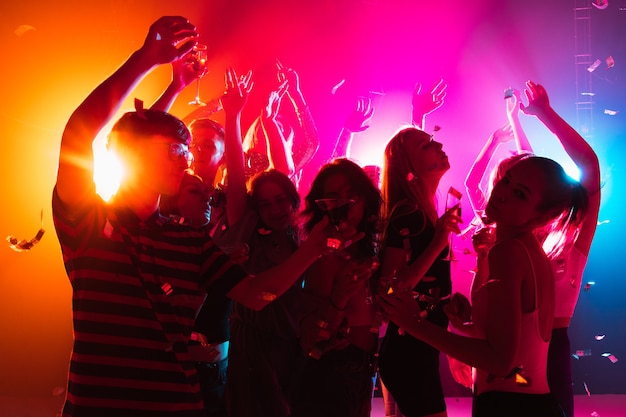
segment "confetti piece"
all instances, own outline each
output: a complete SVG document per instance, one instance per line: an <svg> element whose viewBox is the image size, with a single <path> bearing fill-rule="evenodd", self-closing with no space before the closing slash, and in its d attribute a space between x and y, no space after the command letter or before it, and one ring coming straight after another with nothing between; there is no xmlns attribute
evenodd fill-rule
<svg viewBox="0 0 626 417"><path fill-rule="evenodd" d="M437 132L437 131L441 130L441 127L437 125L436 124L433 128L433 132Z"/></svg>
<svg viewBox="0 0 626 417"><path fill-rule="evenodd" d="M6 240L9 244L10 248L17 252L28 251L36 244L40 241L46 231L43 228L43 208L40 215L41 217L41 227L37 233L35 237L29 240L19 240L12 235L7 236Z"/></svg>
<svg viewBox="0 0 626 417"><path fill-rule="evenodd" d="M588 349L584 350L576 350L575 354L579 357L587 357L592 356L592 352L591 349Z"/></svg>
<svg viewBox="0 0 626 417"><path fill-rule="evenodd" d="M614 116L618 114L620 112L618 111L607 109L605 109L604 112L604 114L611 115L609 116Z"/></svg>
<svg viewBox="0 0 626 417"><path fill-rule="evenodd" d="M160 33L157 33L156 36L156 40L158 41L162 39L162 37Z"/></svg>
<svg viewBox="0 0 626 417"><path fill-rule="evenodd" d="M582 93L581 94L581 95L588 96L595 96L595 93L591 92L584 92Z"/></svg>
<svg viewBox="0 0 626 417"><path fill-rule="evenodd" d="M584 292L589 292L592 286L595 285L595 282L591 281L585 284L583 288Z"/></svg>
<svg viewBox="0 0 626 417"><path fill-rule="evenodd" d="M337 91L346 81L347 80L343 79L341 81L334 86L333 87L331 90L331 94L333 94L334 95Z"/></svg>
<svg viewBox="0 0 626 417"><path fill-rule="evenodd" d="M591 414L590 413L591 417L599 417L599 414L595 411L594 410Z"/></svg>
<svg viewBox="0 0 626 417"><path fill-rule="evenodd" d="M602 334L604 335L597 335L595 336L595 340L600 341L604 339L606 335Z"/></svg>
<svg viewBox="0 0 626 417"><path fill-rule="evenodd" d="M598 59L597 59L586 69L590 72L593 72L601 63L602 62Z"/></svg>
<svg viewBox="0 0 626 417"><path fill-rule="evenodd" d="M605 61L607 65L607 70L615 66L615 62L613 57L612 56L608 56Z"/></svg>
<svg viewBox="0 0 626 417"><path fill-rule="evenodd" d="M375 91L370 90L370 91L367 92L372 95L384 96L387 95L383 92Z"/></svg>
<svg viewBox="0 0 626 417"><path fill-rule="evenodd" d="M597 224L598 225L606 224L610 223L610 220L607 219L607 220L598 221Z"/></svg>
<svg viewBox="0 0 626 417"><path fill-rule="evenodd" d="M585 382L583 382L584 388L587 394L587 396L591 396L591 394L587 385Z"/></svg>
<svg viewBox="0 0 626 417"><path fill-rule="evenodd" d="M614 363L618 362L618 358L612 354L607 352L608 353L603 353L602 356L605 357L609 358L609 360L613 363Z"/></svg>
<svg viewBox="0 0 626 417"><path fill-rule="evenodd" d="M36 29L32 26L24 24L19 26L14 30L14 34L20 37L24 35L26 33L30 31L34 31Z"/></svg>
<svg viewBox="0 0 626 417"><path fill-rule="evenodd" d="M173 291L171 284L166 282L161 287L162 291L166 294L164 295L170 295Z"/></svg>
<svg viewBox="0 0 626 417"><path fill-rule="evenodd" d="M516 373L515 376L515 381L517 385L528 386L529 384L529 380L519 373Z"/></svg>

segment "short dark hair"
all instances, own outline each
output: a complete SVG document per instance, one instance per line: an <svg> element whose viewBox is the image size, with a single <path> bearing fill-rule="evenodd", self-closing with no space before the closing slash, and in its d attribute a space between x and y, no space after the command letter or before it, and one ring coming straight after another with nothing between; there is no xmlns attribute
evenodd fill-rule
<svg viewBox="0 0 626 417"><path fill-rule="evenodd" d="M141 112L126 112L114 125L109 136L109 146L124 145L131 145L138 139L147 138L156 135L161 135L170 137L176 139L185 144L189 144L191 137L189 130L181 120L170 114L162 111L146 109Z"/></svg>

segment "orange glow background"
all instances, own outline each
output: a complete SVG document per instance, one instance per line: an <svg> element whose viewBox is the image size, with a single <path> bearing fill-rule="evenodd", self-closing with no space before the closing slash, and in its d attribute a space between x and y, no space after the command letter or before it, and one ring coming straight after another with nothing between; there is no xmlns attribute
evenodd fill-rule
<svg viewBox="0 0 626 417"><path fill-rule="evenodd" d="M413 0L219 0L209 1L187 0L56 0L22 0L0 4L0 90L2 97L0 104L0 239L12 234L19 239L32 239L39 228L42 208L45 236L31 251L18 253L0 241L0 395L49 395L55 387L64 387L72 339L71 295L51 217L51 195L55 179L61 134L67 119L84 98L142 44L149 25L162 15L184 15L199 27L200 41L209 45L209 73L202 81L202 98L206 101L223 92L223 71L232 64L241 73L252 67L257 83L244 116L244 125L256 116L272 76L276 57L299 72L303 89L314 114L324 146L335 137L354 97L372 90L386 93L376 98L372 125L353 146L354 155L365 164L379 163L384 144L399 124L410 119L410 95L417 80L427 88L442 75L449 85L445 106L428 118L427 130L442 126L436 137L443 141L453 169L442 180L441 190L460 187L475 156L489 135L506 121L501 92L511 84L520 89L528 78L545 84L554 107L574 125L573 1L466 1L420 2ZM612 350L623 360L602 374L612 373L619 365L623 381L626 346L623 326L608 328L604 324L614 322L610 312L597 319L590 316L599 304L623 319L625 311L615 294L624 294L623 281L609 279L624 273L616 242L623 240L623 205L615 199L614 212L607 201L612 189L624 189L622 174L626 91L623 78L605 88L615 99L605 106L622 110L620 118L596 117L597 136L592 143L598 152L604 172L603 209L600 220L611 220L599 230L586 274L599 283L580 305L580 338L573 341L572 349L586 348L589 334L608 332L607 341L620 339ZM170 80L170 67L162 66L144 78L121 109L132 110L132 98L142 98L148 105L158 97ZM612 53L623 76L626 10L619 18L615 33L595 47L601 59ZM531 120L523 121L536 152L556 158L568 165L552 139L541 139L547 132ZM185 89L170 112L182 118L191 110L187 104L195 95L194 87ZM471 263L454 265L458 278L454 289L465 292L469 286ZM331 88L344 78L347 82L334 97L330 95ZM609 42L621 40L620 47L608 48ZM463 213L471 213L465 198ZM604 88L600 81L595 81L597 90ZM616 12L612 7L602 17ZM96 146L102 150L104 138Z"/></svg>

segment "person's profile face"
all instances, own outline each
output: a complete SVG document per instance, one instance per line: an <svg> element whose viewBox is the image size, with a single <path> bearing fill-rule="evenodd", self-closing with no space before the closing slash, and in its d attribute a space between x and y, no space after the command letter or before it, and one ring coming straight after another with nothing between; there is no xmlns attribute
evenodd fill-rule
<svg viewBox="0 0 626 417"><path fill-rule="evenodd" d="M538 209L541 202L545 186L545 177L541 170L532 164L524 163L518 163L508 169L502 178L495 184L487 204L485 214L497 224L518 227L526 225L539 218L542 214Z"/></svg>
<svg viewBox="0 0 626 417"><path fill-rule="evenodd" d="M405 150L410 159L412 169L415 174L428 175L431 173L438 174L446 172L450 167L450 163L441 143L434 140L430 136L415 133L404 139Z"/></svg>

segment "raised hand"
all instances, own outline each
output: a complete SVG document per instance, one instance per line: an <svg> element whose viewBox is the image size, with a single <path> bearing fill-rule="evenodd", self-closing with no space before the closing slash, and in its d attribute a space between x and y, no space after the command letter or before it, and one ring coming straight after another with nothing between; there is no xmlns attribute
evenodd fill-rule
<svg viewBox="0 0 626 417"><path fill-rule="evenodd" d="M287 91L290 96L300 95L301 94L299 77L296 71L291 68L285 67L281 62L277 60L276 63L278 71L277 73L278 81L282 83L282 82L287 81Z"/></svg>
<svg viewBox="0 0 626 417"><path fill-rule="evenodd" d="M189 65L187 58L189 54L186 55L172 62L172 83L181 90L186 87L198 78L203 77L208 72L208 68L205 66L198 72L193 65Z"/></svg>
<svg viewBox="0 0 626 417"><path fill-rule="evenodd" d="M270 92L267 103L263 110L263 117L266 119L270 119L275 120L278 115L281 103L285 93L286 93L288 84L286 80L284 80L275 91Z"/></svg>
<svg viewBox="0 0 626 417"><path fill-rule="evenodd" d="M528 105L520 104L521 110L526 114L533 115L537 115L551 108L550 107L549 99L545 88L541 85L529 80L526 83L525 95L528 101Z"/></svg>
<svg viewBox="0 0 626 417"><path fill-rule="evenodd" d="M252 72L250 71L245 75L240 77L233 68L229 68L225 75L225 84L226 90L221 99L222 106L226 113L240 113L247 102L248 96L252 89L253 85L251 81Z"/></svg>
<svg viewBox="0 0 626 417"><path fill-rule="evenodd" d="M369 128L368 121L372 118L374 111L374 107L372 106L371 99L367 97L358 97L356 107L348 116L344 124L345 129L351 132L361 132Z"/></svg>
<svg viewBox="0 0 626 417"><path fill-rule="evenodd" d="M181 16L164 16L151 25L143 45L140 49L141 53L150 58L154 66L155 65L172 62L187 54L194 46L197 42L198 35L194 25L190 23L187 19Z"/></svg>
<svg viewBox="0 0 626 417"><path fill-rule="evenodd" d="M513 89L513 94L505 99L507 117L511 122L511 118L518 116L522 102L521 97L521 93L518 89Z"/></svg>
<svg viewBox="0 0 626 417"><path fill-rule="evenodd" d="M443 105L446 94L447 85L442 78L440 80L433 84L426 93L422 93L422 87L421 83L417 83L412 97L412 115L413 123L417 124L418 123L422 124L425 116L431 113Z"/></svg>
<svg viewBox="0 0 626 417"><path fill-rule="evenodd" d="M514 139L513 131L511 125L507 123L507 124L497 129L493 132L492 136L494 143L499 144L505 143L510 141Z"/></svg>

